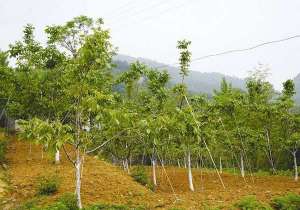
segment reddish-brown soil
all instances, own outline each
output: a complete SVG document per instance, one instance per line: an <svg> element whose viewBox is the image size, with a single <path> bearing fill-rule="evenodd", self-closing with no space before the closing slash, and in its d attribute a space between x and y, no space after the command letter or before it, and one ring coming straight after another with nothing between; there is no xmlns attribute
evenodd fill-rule
<svg viewBox="0 0 300 210"><path fill-rule="evenodd" d="M268 201L274 196L291 192L300 193L300 183L294 182L292 178L272 176L266 177L254 177L254 183L248 176L245 181L239 175L226 174L222 174L222 178L227 189L223 189L215 173L210 172L204 173L197 169L193 170L195 188L195 192L189 192L188 188L186 172L184 169L174 168L170 167L166 169L170 181L160 166L158 169L158 181L159 185L155 193L138 184L129 176L119 168L101 160L91 157L85 157L85 161L83 170L82 191L83 204L100 203L107 203L137 205L142 205L152 209L167 209L171 208L196 209L203 209L203 206L224 206L225 210L235 201L246 195L256 195L259 200ZM38 146L32 146L32 152L29 156L29 144L14 140L10 144L7 156L8 162L8 173L10 181L11 189L7 196L10 203L16 205L35 197L36 193L36 181L39 176L55 174L61 177L62 182L58 193L53 196L49 196L43 197L43 203L48 203L54 201L61 195L66 192L74 192L74 175L72 166L63 156L61 164L57 165L53 164L50 158L42 157L42 149ZM174 195L169 183L171 183L175 191Z"/></svg>
<svg viewBox="0 0 300 210"><path fill-rule="evenodd" d="M225 190L222 186L216 173L209 172L203 173L199 170L195 169L193 172L194 183L195 187L195 192L191 193L188 188L187 173L185 169L172 168L168 168L167 172L176 194L177 194L179 199L178 206L186 207L191 206L193 210L197 206L203 205L210 206L227 207L234 203L244 196L251 195L255 195L258 200L269 202L272 197L285 194L289 192L300 194L300 183L295 182L292 178L279 176L271 176L253 177L246 177L245 181L242 176L224 173L221 176L225 186ZM163 195L163 197L169 196L172 192L170 185L164 173L159 176L160 183L159 181L158 193Z"/></svg>

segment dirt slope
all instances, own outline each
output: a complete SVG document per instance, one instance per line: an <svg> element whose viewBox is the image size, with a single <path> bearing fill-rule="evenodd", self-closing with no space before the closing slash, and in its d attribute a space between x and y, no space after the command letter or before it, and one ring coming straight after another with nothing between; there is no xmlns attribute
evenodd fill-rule
<svg viewBox="0 0 300 210"><path fill-rule="evenodd" d="M166 170L170 182L168 180L166 174L162 168L158 167L157 171L158 181L159 185L155 193L134 182L130 176L129 176L119 168L93 157L86 157L83 170L82 191L83 204L100 203L107 203L137 205L142 205L154 209L168 209L172 208L193 209L204 209L204 206L223 206L225 210L233 203L246 195L256 195L259 200L268 202L274 196L284 194L288 192L294 192L300 194L300 182L294 182L292 177L279 177L275 176L261 177L254 177L254 183L249 176L245 181L239 176L225 173L221 175L227 189L223 189L215 173L209 172L204 173L197 169L193 169L195 188L195 193L189 192L188 187L186 170L182 168L176 168L168 167ZM62 179L62 183L58 193L53 196L48 196L43 199L44 203L50 202L56 199L65 192L74 192L74 176L73 169L70 163L63 156L61 165L56 165L51 162L52 158L42 158L42 149L38 146L32 146L32 155L29 157L29 144L13 140L9 146L9 150L7 155L9 168L8 172L11 184L11 193L7 196L12 204L19 204L34 197L36 192L35 184L37 177L45 175L58 174ZM172 183L172 186L176 194L177 201L169 183Z"/></svg>
<svg viewBox="0 0 300 210"><path fill-rule="evenodd" d="M35 185L37 177L47 175L55 174L61 177L62 181L59 191L56 195L45 197L44 202L46 203L56 199L58 197L65 192L74 192L74 175L72 165L63 157L60 165L53 164L52 161L45 157L42 160L42 149L38 146L32 146L31 156L29 153L29 144L14 140L10 144L7 156L9 167L8 171L12 187L11 195L9 195L11 202L18 204L35 196L36 191ZM82 198L84 204L99 203L108 203L138 205L144 205L153 208L157 205L164 202L156 194L135 182L132 178L118 168L110 164L92 157L85 157L83 172L82 187Z"/></svg>

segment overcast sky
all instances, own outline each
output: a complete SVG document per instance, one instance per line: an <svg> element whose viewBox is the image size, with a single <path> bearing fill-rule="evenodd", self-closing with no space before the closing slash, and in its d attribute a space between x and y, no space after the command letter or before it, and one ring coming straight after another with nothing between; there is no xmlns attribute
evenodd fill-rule
<svg viewBox="0 0 300 210"><path fill-rule="evenodd" d="M20 39L22 35L22 27L27 23L32 23L36 28L36 35L39 40L44 41L43 29L47 24L61 24L77 15L85 15L93 17L103 17L107 28L111 30L113 44L119 48L119 53L126 54L137 57L143 57L169 64L176 63L178 58L176 47L177 40L185 38L192 41L191 50L194 58L223 51L248 47L263 42L300 34L300 0L181 0L43 0L0 0L0 49L7 49L8 44ZM271 69L269 79L278 90L283 81L293 77L300 73L300 39L294 39L286 42L267 46L252 51L221 56L192 63L192 70L204 72L219 72L229 75L240 77L245 77L258 63L267 64Z"/></svg>

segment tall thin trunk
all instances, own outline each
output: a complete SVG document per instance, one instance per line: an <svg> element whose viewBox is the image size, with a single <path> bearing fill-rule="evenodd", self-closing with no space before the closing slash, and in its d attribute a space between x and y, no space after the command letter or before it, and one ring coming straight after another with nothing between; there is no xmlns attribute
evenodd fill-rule
<svg viewBox="0 0 300 210"><path fill-rule="evenodd" d="M77 143L76 150L76 160L74 166L75 164L75 179L76 177L75 186L75 193L77 200L77 205L79 209L82 209L81 192L81 156L79 146L81 142L80 143L80 139L81 123L80 114L78 111L76 114L76 130L77 128L76 135L76 145Z"/></svg>
<svg viewBox="0 0 300 210"><path fill-rule="evenodd" d="M268 149L268 153L269 159L272 169L273 173L276 174L275 164L274 161L273 157L272 152L270 141L269 131L267 129L266 131L267 143Z"/></svg>
<svg viewBox="0 0 300 210"><path fill-rule="evenodd" d="M219 162L220 160L219 169L221 175L223 171L222 158L220 156L220 159Z"/></svg>
<svg viewBox="0 0 300 210"><path fill-rule="evenodd" d="M161 166L164 167L165 166L165 162L164 159L161 159Z"/></svg>
<svg viewBox="0 0 300 210"><path fill-rule="evenodd" d="M181 168L180 161L181 160L177 159L177 164L179 168Z"/></svg>
<svg viewBox="0 0 300 210"><path fill-rule="evenodd" d="M142 155L142 157L141 164L144 165L145 155L145 147Z"/></svg>
<svg viewBox="0 0 300 210"><path fill-rule="evenodd" d="M194 191L193 178L192 174L191 165L191 155L189 150L187 153L187 154L188 174L189 188L193 193Z"/></svg>
<svg viewBox="0 0 300 210"><path fill-rule="evenodd" d="M75 185L76 185L75 188L76 189L75 192L77 200L77 205L79 209L82 209L81 194L81 164L80 153L79 149L77 149L76 154L75 171L76 182Z"/></svg>
<svg viewBox="0 0 300 210"><path fill-rule="evenodd" d="M297 164L296 151L295 151L291 154L293 154L294 163L295 177L295 181L298 181L298 168Z"/></svg>
<svg viewBox="0 0 300 210"><path fill-rule="evenodd" d="M129 169L129 165L128 158L125 158L124 165L125 163L125 171L129 174L130 173Z"/></svg>
<svg viewBox="0 0 300 210"><path fill-rule="evenodd" d="M152 173L153 185L156 186L157 186L156 170L156 162L154 158L153 157L151 161L152 163Z"/></svg>
<svg viewBox="0 0 300 210"><path fill-rule="evenodd" d="M240 156L241 160L240 158L241 164L241 175L244 179L245 175L244 164L243 155Z"/></svg>
<svg viewBox="0 0 300 210"><path fill-rule="evenodd" d="M55 157L55 164L59 164L60 162L60 151L58 150L56 150Z"/></svg>

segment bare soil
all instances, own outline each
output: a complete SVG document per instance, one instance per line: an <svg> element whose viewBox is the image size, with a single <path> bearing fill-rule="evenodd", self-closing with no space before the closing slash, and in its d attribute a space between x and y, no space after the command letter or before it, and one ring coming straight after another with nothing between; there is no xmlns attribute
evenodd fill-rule
<svg viewBox="0 0 300 210"><path fill-rule="evenodd" d="M237 200L246 195L256 195L259 200L268 201L274 196L292 192L300 194L300 183L295 182L291 177L279 177L275 176L259 177L254 177L253 181L249 176L244 179L237 175L224 173L221 175L226 187L227 188L223 189L216 174L212 172L203 172L198 169L193 169L195 188L196 192L189 192L188 187L186 170L182 168L166 167L166 174L161 167L158 167L158 186L155 193L137 183L127 174L118 167L91 156L86 156L84 163L82 185L82 197L84 205L98 203L123 204L138 206L141 205L153 209L168 209L172 208L195 209L202 209L206 206L220 206L226 209ZM6 195L12 207L36 197L36 181L39 176L45 176L56 174L61 178L61 186L56 194L52 196L47 196L42 199L44 204L54 201L65 192L74 192L74 171L72 165L63 155L61 164L57 165L52 162L53 157L42 157L42 148L33 144L31 154L29 154L29 144L20 141L12 140L9 146L7 156L9 168L8 173L10 180L10 192Z"/></svg>

